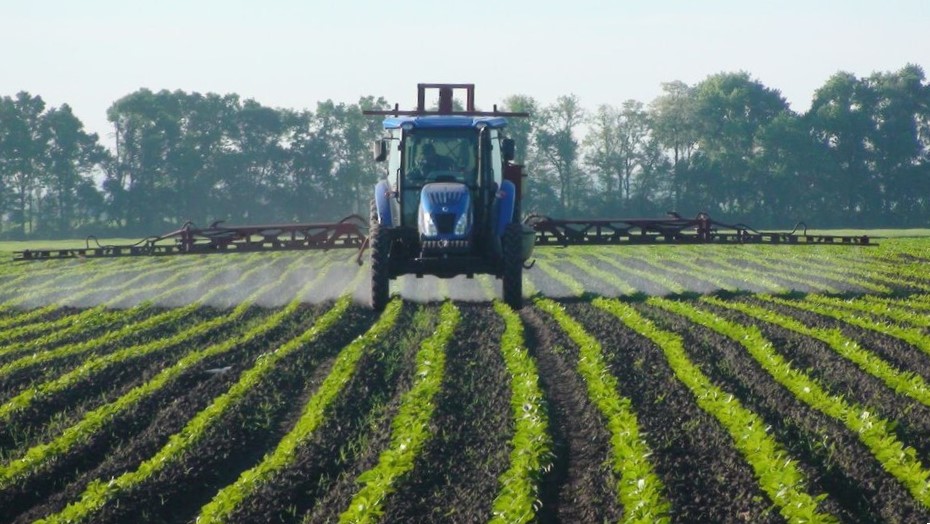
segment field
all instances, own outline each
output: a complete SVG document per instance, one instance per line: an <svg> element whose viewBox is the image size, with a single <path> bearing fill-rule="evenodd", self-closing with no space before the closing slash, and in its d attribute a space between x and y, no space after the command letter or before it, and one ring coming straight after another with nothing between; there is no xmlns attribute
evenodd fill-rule
<svg viewBox="0 0 930 524"><path fill-rule="evenodd" d="M368 272L346 251L0 263L0 522L664 522L929 522L930 512L930 239L894 238L876 247L808 246L642 246L538 249L535 267L525 273L526 308L515 312L497 300L501 285L492 279L399 279L391 284L397 295L381 315L366 308Z"/></svg>

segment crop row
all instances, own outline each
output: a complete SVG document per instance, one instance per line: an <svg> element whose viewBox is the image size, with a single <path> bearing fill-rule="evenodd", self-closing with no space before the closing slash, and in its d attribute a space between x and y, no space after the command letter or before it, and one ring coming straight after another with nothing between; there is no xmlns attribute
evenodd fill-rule
<svg viewBox="0 0 930 524"><path fill-rule="evenodd" d="M478 278L474 303L446 301L415 306L396 297L378 319L352 301L366 277L337 253L267 258L229 256L242 266L227 272L222 263L164 274L174 288L207 289L193 305L165 309L150 301L124 309L48 307L19 312L16 305L1 310L0 383L10 395L0 409L8 423L0 467L0 517L7 520L59 522L174 521L403 521L408 520L526 522L548 518L642 522L744 520L767 522L926 521L930 513L930 384L930 340L925 333L930 300L918 293L926 281L918 272L892 272L903 256L876 250L860 261L835 249L790 250L783 261L766 260L756 248L740 258L729 248L702 254L691 247L665 252L636 247L618 258L611 249L541 250L535 268L525 273L529 304L519 313L493 301L494 280ZM428 297L454 292L449 284L403 278L396 290ZM171 293L139 275L131 264L122 278L147 295ZM327 285L338 282L341 298L310 310L302 302L333 294ZM723 293L697 298L687 292L752 289L764 294ZM106 292L123 300L132 290L115 285ZM777 294L793 289L856 294ZM97 335L80 342L78 325ZM34 297L56 297L50 287ZM85 293L76 279L68 289ZM202 279L180 276L194 269Z"/></svg>
<svg viewBox="0 0 930 524"><path fill-rule="evenodd" d="M634 246L622 254L614 247L555 249L541 249L537 255L541 265L528 273L530 278L536 278L546 294L565 294L566 290L557 284L553 287L548 280L544 265L574 276L585 275L579 279L586 291L608 296L629 295L639 292L650 294L679 294L687 291L742 290L777 293L793 290L836 293L854 290L883 294L896 290L927 290L930 283L919 270L902 271L892 262L876 256L867 256L877 248L838 248L828 254L808 248L771 248L763 254L760 250L720 246L715 249L670 246L651 249ZM847 255L845 250L856 249L859 259ZM772 257L772 250L778 250L780 256Z"/></svg>
<svg viewBox="0 0 930 524"><path fill-rule="evenodd" d="M318 319L311 328L271 352L260 356L252 368L242 373L240 379L227 391L189 421L181 431L171 436L167 443L153 456L143 462L135 469L107 482L96 481L89 484L79 500L69 505L59 513L49 517L48 522L73 522L87 518L109 501L130 490L173 463L181 460L211 429L223 416L253 388L276 368L277 363L295 351L299 351L336 323L345 312L351 301L346 297L337 302L332 309ZM249 337L248 331L243 337Z"/></svg>
<svg viewBox="0 0 930 524"><path fill-rule="evenodd" d="M824 391L815 380L788 365L756 331L749 327L727 322L683 303L654 298L649 300L651 306L675 312L697 325L707 326L741 343L778 383L813 407L840 421L861 438L873 455L911 494L920 504L927 506L928 475L916 450L899 441L892 429L898 423L882 419L872 411L847 403L841 398ZM884 379L891 389L925 404L923 379L915 373L897 370L838 331L806 326L791 318L763 306L751 306L741 301L705 298L706 303L725 309L733 309L826 343L859 364L864 371ZM815 313L871 331L899 339L918 351L926 352L927 337L916 328L900 327L868 318L864 313L868 306L860 304L863 316L851 315L849 309L856 309L840 300L811 294L807 301L799 302L768 296L760 297L772 303ZM795 470L784 473L790 481L772 481L773 475L777 477L779 458L784 451L761 454L769 457L760 459L758 440L766 438L764 429L753 440L745 436L733 436L736 443L752 442L756 450L746 449L748 460L754 462L762 484L773 499L786 517L792 515L817 520L817 498L802 494L808 502L786 501L791 485L803 485L799 471ZM594 304L611 311L631 328L650 338L664 350L679 349L668 356L669 362L682 358L681 343L673 333L663 332L623 303L596 299ZM574 294L581 295L585 288L578 280L548 264L539 267L546 275ZM927 325L922 317L906 311L906 300L901 308L888 307L879 314L903 323ZM696 390L695 395L704 400L723 398L732 410L739 400L731 393L700 394ZM734 429L760 428L759 423L740 422L733 425ZM682 371L678 379L688 383L687 373ZM728 414L721 421L740 418ZM753 413L745 413L750 417L761 420ZM792 464L790 460L783 463L786 467Z"/></svg>

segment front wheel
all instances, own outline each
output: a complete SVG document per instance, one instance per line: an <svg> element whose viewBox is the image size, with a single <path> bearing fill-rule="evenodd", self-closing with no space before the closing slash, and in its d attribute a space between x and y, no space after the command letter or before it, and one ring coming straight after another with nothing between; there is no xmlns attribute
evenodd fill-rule
<svg viewBox="0 0 930 524"><path fill-rule="evenodd" d="M510 223L506 228L502 239L502 261L503 267L502 276L503 298L505 303L515 310L521 309L523 305L522 280L522 229L519 223Z"/></svg>
<svg viewBox="0 0 930 524"><path fill-rule="evenodd" d="M376 311L383 311L389 301L389 258L391 245L390 238L390 231L382 228L378 221L377 213L373 211L371 215L371 221L369 227L369 246L371 253L371 306Z"/></svg>

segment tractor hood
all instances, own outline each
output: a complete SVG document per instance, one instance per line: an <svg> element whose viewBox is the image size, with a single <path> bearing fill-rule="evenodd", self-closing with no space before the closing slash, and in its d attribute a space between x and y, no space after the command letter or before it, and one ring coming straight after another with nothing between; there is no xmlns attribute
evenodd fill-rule
<svg viewBox="0 0 930 524"><path fill-rule="evenodd" d="M422 188L418 213L418 229L422 241L460 241L467 240L470 236L472 223L471 218L471 196L468 187L459 183L444 182L427 184Z"/></svg>

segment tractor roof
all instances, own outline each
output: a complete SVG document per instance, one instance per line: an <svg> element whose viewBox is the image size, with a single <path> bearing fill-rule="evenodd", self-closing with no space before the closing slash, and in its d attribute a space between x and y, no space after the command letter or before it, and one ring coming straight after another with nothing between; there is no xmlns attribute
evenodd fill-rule
<svg viewBox="0 0 930 524"><path fill-rule="evenodd" d="M401 128L404 123L411 123L414 128L459 128L478 127L481 123L490 128L504 128L507 124L507 119L499 116L467 116L445 115L431 115L427 116L398 116L385 118L383 125L384 129L396 129Z"/></svg>

